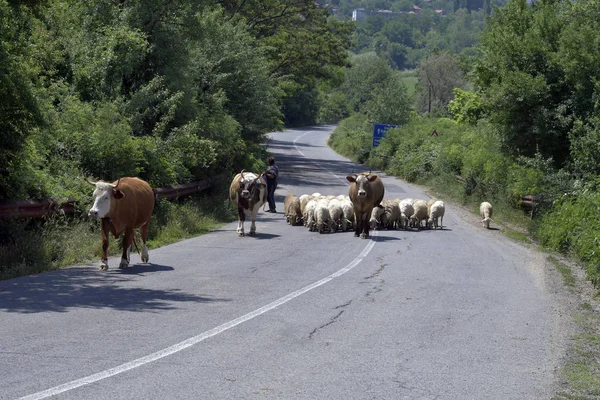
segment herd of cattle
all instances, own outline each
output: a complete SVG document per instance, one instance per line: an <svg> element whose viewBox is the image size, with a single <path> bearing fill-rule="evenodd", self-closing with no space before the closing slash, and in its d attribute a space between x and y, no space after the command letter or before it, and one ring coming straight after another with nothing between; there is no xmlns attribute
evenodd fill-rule
<svg viewBox="0 0 600 400"><path fill-rule="evenodd" d="M327 232L346 231L353 229L356 237L369 238L369 229L401 229L442 228L445 211L445 203L439 200L389 199L384 200L384 185L379 176L370 172L350 175L345 178L350 182L348 195L326 196L316 193L297 196L293 194L287 195L284 201L284 212L288 223L292 225L305 225L310 231ZM141 256L142 262L149 262L149 256L146 244L149 225L154 206L154 192L148 183L138 178L125 177L111 183L101 181L89 183L96 187L93 193L94 203L88 214L90 218L101 220L102 243L102 261L100 269L104 271L108 270L108 249L110 232L116 239L124 232L122 257L119 268L126 268L129 264L131 247L134 242L134 230L140 227L142 243ZM229 197L237 208L238 214L237 235L244 236L244 223L247 216L251 218L250 237L256 234L256 215L266 201L266 183L260 175L243 170L233 178L230 186ZM492 215L492 205L484 201L480 207L483 227L489 228Z"/></svg>

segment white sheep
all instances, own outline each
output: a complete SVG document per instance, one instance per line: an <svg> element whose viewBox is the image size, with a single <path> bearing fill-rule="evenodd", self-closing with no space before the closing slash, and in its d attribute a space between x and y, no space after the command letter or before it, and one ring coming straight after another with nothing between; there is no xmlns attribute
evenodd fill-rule
<svg viewBox="0 0 600 400"><path fill-rule="evenodd" d="M438 227L438 218L442 219L439 225L440 229L443 227L443 219L445 212L445 202L438 200L431 205L429 212L429 219L428 224L435 229L439 228Z"/></svg>
<svg viewBox="0 0 600 400"><path fill-rule="evenodd" d="M493 221L491 217L492 217L493 209L492 205L488 202L482 202L480 205L480 214L482 218L482 224L486 229L490 229L489 228L490 221Z"/></svg>
<svg viewBox="0 0 600 400"><path fill-rule="evenodd" d="M409 218L413 215L414 211L413 204L413 199L404 199L399 202L400 216L400 224L402 228L407 229L409 225Z"/></svg>
<svg viewBox="0 0 600 400"><path fill-rule="evenodd" d="M305 208L305 213L304 211L303 217L305 222L305 226L310 230L308 231L314 231L315 227L315 224L314 211L317 205L318 201L313 199L309 201Z"/></svg>
<svg viewBox="0 0 600 400"><path fill-rule="evenodd" d="M330 226L332 227L332 232L336 232L338 227L343 219L344 215L341 203L337 198L329 200L328 206L329 214L331 222Z"/></svg>
<svg viewBox="0 0 600 400"><path fill-rule="evenodd" d="M299 198L301 210L301 213L304 214L304 210L309 200L310 202L310 195L306 194L304 194L299 197Z"/></svg>
<svg viewBox="0 0 600 400"><path fill-rule="evenodd" d="M384 209L384 213L382 217L382 224L385 228L390 229L395 229L398 224L399 226L400 214L399 202L398 199L391 200L387 199L381 203Z"/></svg>
<svg viewBox="0 0 600 400"><path fill-rule="evenodd" d="M322 199L318 201L316 206L314 210L314 216L316 223L316 229L319 233L323 233L326 227L331 228L331 219L329 213L328 205L330 201L326 199Z"/></svg>
<svg viewBox="0 0 600 400"><path fill-rule="evenodd" d="M377 229L382 226L382 217L384 213L384 208L381 204L374 206L371 213L371 217L369 221L370 227L372 229Z"/></svg>
<svg viewBox="0 0 600 400"><path fill-rule="evenodd" d="M343 216L341 221L342 229L345 232L353 228L354 224L354 206L352 202L349 197L345 196L347 198L340 202L342 207L343 212Z"/></svg>
<svg viewBox="0 0 600 400"><path fill-rule="evenodd" d="M425 220L426 222L427 214L427 203L423 200L416 200L413 204L413 214L410 218L410 225L419 229L421 229L421 222Z"/></svg>

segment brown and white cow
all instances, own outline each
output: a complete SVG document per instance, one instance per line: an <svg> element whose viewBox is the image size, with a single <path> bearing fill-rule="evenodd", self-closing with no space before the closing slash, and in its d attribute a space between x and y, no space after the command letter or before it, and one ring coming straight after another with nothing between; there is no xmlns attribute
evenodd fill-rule
<svg viewBox="0 0 600 400"><path fill-rule="evenodd" d="M148 183L140 179L132 177L124 177L112 183L100 181L96 182L87 181L96 187L93 193L94 203L88 214L91 219L101 218L102 242L102 263L99 270L108 271L108 258L107 251L109 244L109 232L117 239L124 232L123 242L122 246L123 250L122 257L119 268L126 268L129 264L131 247L134 237L134 229L141 228L141 234L143 245L141 256L142 262L148 262L149 258L147 246L146 247L148 229L154 206L154 192Z"/></svg>
<svg viewBox="0 0 600 400"><path fill-rule="evenodd" d="M237 206L238 214L238 225L237 232L238 236L244 236L244 221L248 215L251 220L251 225L249 235L254 236L256 232L256 227L255 223L257 214L259 210L266 201L267 193L265 180L261 177L254 173L242 171L233 178L230 188L229 195L231 201Z"/></svg>
<svg viewBox="0 0 600 400"><path fill-rule="evenodd" d="M369 221L373 208L382 202L384 195L384 186L382 181L378 175L369 173L352 174L345 178L350 182L349 195L354 207L355 221L355 237L359 236L364 239L368 238L369 234Z"/></svg>

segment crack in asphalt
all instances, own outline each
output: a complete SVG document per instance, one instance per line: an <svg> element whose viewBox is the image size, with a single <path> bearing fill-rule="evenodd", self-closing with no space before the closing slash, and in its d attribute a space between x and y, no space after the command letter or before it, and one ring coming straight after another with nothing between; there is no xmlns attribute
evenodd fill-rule
<svg viewBox="0 0 600 400"><path fill-rule="evenodd" d="M312 339L313 336L317 331L322 329L336 322L339 318L345 311L346 310L341 310L338 314L331 318L328 322L324 324L319 327L315 328L309 335L309 339Z"/></svg>
<svg viewBox="0 0 600 400"><path fill-rule="evenodd" d="M382 264L380 268L375 272L371 275L363 278L363 279L367 280L375 278L379 276L383 271L387 265L388 264Z"/></svg>
<svg viewBox="0 0 600 400"><path fill-rule="evenodd" d="M350 300L346 303L335 307L334 309L338 309L343 308L349 306L352 302L352 300Z"/></svg>

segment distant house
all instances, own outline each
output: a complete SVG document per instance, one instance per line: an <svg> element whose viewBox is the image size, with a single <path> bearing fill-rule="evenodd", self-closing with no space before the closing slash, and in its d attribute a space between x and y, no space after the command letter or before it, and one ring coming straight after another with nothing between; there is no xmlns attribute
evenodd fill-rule
<svg viewBox="0 0 600 400"><path fill-rule="evenodd" d="M366 10L363 8L353 9L352 18L353 21L361 21L365 20L369 16L380 16L384 18L391 19L395 18L401 15L401 12L395 12L388 10L376 10L378 11L370 10Z"/></svg>
<svg viewBox="0 0 600 400"><path fill-rule="evenodd" d="M358 8L360 9L355 9L353 10L352 19L354 21L362 21L366 19L367 15L367 13L364 8Z"/></svg>
<svg viewBox="0 0 600 400"><path fill-rule="evenodd" d="M443 16L447 15L446 14L446 11L444 10L435 10L436 14Z"/></svg>
<svg viewBox="0 0 600 400"><path fill-rule="evenodd" d="M421 10L422 9L418 6L417 5L413 5L413 10L415 13L419 13Z"/></svg>

